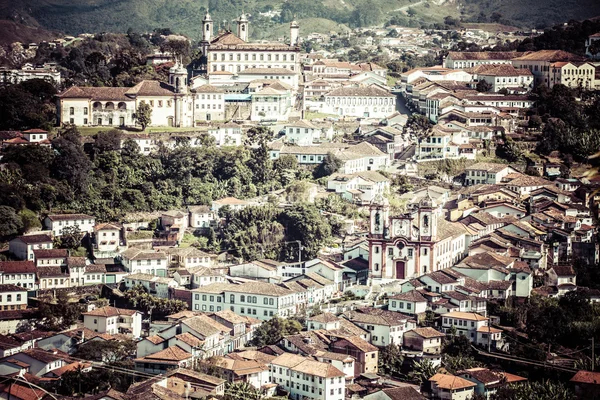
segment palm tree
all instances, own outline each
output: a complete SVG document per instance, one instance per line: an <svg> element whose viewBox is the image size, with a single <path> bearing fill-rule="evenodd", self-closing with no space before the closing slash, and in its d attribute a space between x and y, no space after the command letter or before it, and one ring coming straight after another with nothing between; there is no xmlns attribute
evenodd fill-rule
<svg viewBox="0 0 600 400"><path fill-rule="evenodd" d="M427 359L423 359L423 360L415 362L412 367L413 370L408 374L409 379L418 384L423 384L429 380L433 376L438 372L438 368L434 366L432 362Z"/></svg>
<svg viewBox="0 0 600 400"><path fill-rule="evenodd" d="M242 382L238 383L228 383L226 387L225 394L225 400L261 400L266 397L261 393L262 392L246 382Z"/></svg>

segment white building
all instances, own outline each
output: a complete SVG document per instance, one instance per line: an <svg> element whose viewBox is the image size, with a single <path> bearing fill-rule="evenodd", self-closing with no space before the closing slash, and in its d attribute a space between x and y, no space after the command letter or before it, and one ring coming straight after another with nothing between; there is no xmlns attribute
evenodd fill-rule
<svg viewBox="0 0 600 400"><path fill-rule="evenodd" d="M0 284L6 284L15 285L31 290L37 288L36 275L37 269L33 261L0 261Z"/></svg>
<svg viewBox="0 0 600 400"><path fill-rule="evenodd" d="M242 146L242 130L240 125L233 123L224 124L215 126L208 129L208 134L215 139L215 143L217 147L226 146Z"/></svg>
<svg viewBox="0 0 600 400"><path fill-rule="evenodd" d="M294 315L302 304L297 304L297 297L295 292L275 284L260 282L246 282L241 284L235 284L215 283L192 290L192 307L193 311L216 312L228 309L242 316L249 316L261 320L268 320L275 316L284 317Z"/></svg>
<svg viewBox="0 0 600 400"><path fill-rule="evenodd" d="M341 400L345 399L345 374L341 371L329 363L316 361L296 354L288 353L284 353L272 360L269 365L270 377L271 382L280 386L289 391L292 398L299 399L312 398L316 399Z"/></svg>
<svg viewBox="0 0 600 400"><path fill-rule="evenodd" d="M83 234L87 233L91 234L94 230L95 222L95 218L85 214L53 214L46 217L43 222L46 229L51 230L54 236L62 236L62 230L67 227L78 227Z"/></svg>
<svg viewBox="0 0 600 400"><path fill-rule="evenodd" d="M111 334L124 333L130 333L134 338L141 337L141 331L142 313L137 311L107 306L83 313L84 321L84 327L98 333L107 333Z"/></svg>
<svg viewBox="0 0 600 400"><path fill-rule="evenodd" d="M311 146L320 142L322 133L321 129L313 125L310 121L304 120L300 120L288 123L284 126L285 136L284 140L288 143L300 146Z"/></svg>
<svg viewBox="0 0 600 400"><path fill-rule="evenodd" d="M247 68L237 73L239 83L240 82L249 82L257 80L276 80L293 88L294 92L298 90L299 73L286 68L274 68L269 67L265 68Z"/></svg>
<svg viewBox="0 0 600 400"><path fill-rule="evenodd" d="M51 83L58 86L61 82L61 73L54 68L52 68L45 65L43 67L39 68L30 63L26 63L19 69L10 69L4 68L0 69L0 81L4 83L16 84L33 79L40 79Z"/></svg>
<svg viewBox="0 0 600 400"><path fill-rule="evenodd" d="M153 275L161 277L167 277L168 262L166 254L162 252L156 252L147 250L143 250L135 248L131 248L122 253L122 262L125 270L131 273L141 273Z"/></svg>
<svg viewBox="0 0 600 400"><path fill-rule="evenodd" d="M290 91L280 90L270 87L264 87L264 88L251 94L251 121L285 121L287 120L292 109L292 97Z"/></svg>
<svg viewBox="0 0 600 400"><path fill-rule="evenodd" d="M219 209L227 205L231 210L236 211L242 210L250 204L247 201L238 199L233 197L227 197L221 199L212 201L211 209L214 213L218 215Z"/></svg>
<svg viewBox="0 0 600 400"><path fill-rule="evenodd" d="M211 17L207 12L202 22L202 29L203 35L201 43L202 54L207 54L207 63L206 70L210 73L221 71L233 74L242 72L247 69L280 68L300 73L300 63L298 42L299 26L294 20L290 25L290 44L278 43L256 43L248 42L249 32L249 23L244 14L237 21L237 35L228 30L213 39L213 22Z"/></svg>
<svg viewBox="0 0 600 400"><path fill-rule="evenodd" d="M347 175L336 173L331 175L328 179L327 184L327 189L339 194L345 200L361 205L370 204L376 196L383 196L390 187L390 180L379 172L375 171L365 171Z"/></svg>
<svg viewBox="0 0 600 400"><path fill-rule="evenodd" d="M518 172L518 171L506 164L489 163L477 163L466 168L466 172L465 185L488 184L499 184L502 180L505 177L509 174Z"/></svg>
<svg viewBox="0 0 600 400"><path fill-rule="evenodd" d="M161 277L148 274L137 273L126 276L124 280L128 290L137 285L141 285L152 295L161 298L169 298L169 289L179 287L177 281L171 278Z"/></svg>
<svg viewBox="0 0 600 400"><path fill-rule="evenodd" d="M477 385L470 381L460 377L449 374L438 373L429 379L431 383L431 392L434 398L442 400L468 400L472 398L474 394L474 390Z"/></svg>
<svg viewBox="0 0 600 400"><path fill-rule="evenodd" d="M427 309L427 299L422 294L415 290L413 290L408 292L395 295L389 297L388 310L395 311L411 315L417 315L424 314Z"/></svg>
<svg viewBox="0 0 600 400"><path fill-rule="evenodd" d="M112 223L104 223L94 226L95 238L94 252L98 258L98 253L116 253L122 244L121 239L121 231L122 227L120 225Z"/></svg>
<svg viewBox="0 0 600 400"><path fill-rule="evenodd" d="M397 312L373 308L366 307L352 311L347 311L342 314L344 318L363 329L369 333L369 341L374 345L382 347L392 344L401 346L403 342L403 334L412 329L416 328L416 321L411 316Z"/></svg>
<svg viewBox="0 0 600 400"><path fill-rule="evenodd" d="M392 114L396 111L396 97L391 93L377 86L373 85L366 87L342 87L325 94L325 104L322 111L329 114L333 114L345 117L370 118L384 118Z"/></svg>
<svg viewBox="0 0 600 400"><path fill-rule="evenodd" d="M190 215L189 219L190 227L195 228L210 228L217 220L215 213L207 206L190 206L189 209Z"/></svg>
<svg viewBox="0 0 600 400"><path fill-rule="evenodd" d="M46 234L33 234L31 235L26 235L17 237L9 242L9 253L19 260L34 260L34 254L33 250L40 249L53 249L53 241L51 236Z"/></svg>
<svg viewBox="0 0 600 400"><path fill-rule="evenodd" d="M23 310L27 308L27 289L23 287L10 284L0 284L0 307L3 311L18 310Z"/></svg>

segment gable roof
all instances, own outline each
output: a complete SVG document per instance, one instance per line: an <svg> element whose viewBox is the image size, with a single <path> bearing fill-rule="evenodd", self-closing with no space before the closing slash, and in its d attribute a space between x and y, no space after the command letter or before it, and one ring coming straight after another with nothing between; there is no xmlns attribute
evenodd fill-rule
<svg viewBox="0 0 600 400"><path fill-rule="evenodd" d="M110 306L105 306L82 314L85 315L103 317L112 317L121 315L132 316L140 311L118 308Z"/></svg>
<svg viewBox="0 0 600 400"><path fill-rule="evenodd" d="M437 384L438 388L450 390L457 390L462 389L471 388L476 386L476 384L463 378L458 377L453 375L437 373L428 380Z"/></svg>
<svg viewBox="0 0 600 400"><path fill-rule="evenodd" d="M125 94L129 96L172 96L175 91L173 87L163 82L152 80L144 80L139 83L133 87L128 89Z"/></svg>

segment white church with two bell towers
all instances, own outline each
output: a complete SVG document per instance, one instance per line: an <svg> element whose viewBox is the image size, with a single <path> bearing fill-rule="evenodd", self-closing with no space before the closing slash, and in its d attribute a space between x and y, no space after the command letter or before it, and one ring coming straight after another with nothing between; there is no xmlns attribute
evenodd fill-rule
<svg viewBox="0 0 600 400"><path fill-rule="evenodd" d="M237 30L236 34L229 30L223 31L213 38L214 28L213 20L207 10L202 23L202 40L200 45L202 52L206 58L206 70L208 74L223 72L236 74L248 69L262 69L275 68L288 70L297 74L301 73L299 56L300 50L299 45L299 24L295 21L290 22L290 38L289 43L273 42L275 43L249 42L249 20L244 13L236 20Z"/></svg>
<svg viewBox="0 0 600 400"><path fill-rule="evenodd" d="M369 277L375 281L405 280L414 278L430 272L450 267L465 256L468 243L467 230L462 224L445 220L443 211L427 193L419 202L408 207L408 212L397 215L390 215L390 209L389 202L382 195L376 198L370 208L370 226L368 238L369 246Z"/></svg>

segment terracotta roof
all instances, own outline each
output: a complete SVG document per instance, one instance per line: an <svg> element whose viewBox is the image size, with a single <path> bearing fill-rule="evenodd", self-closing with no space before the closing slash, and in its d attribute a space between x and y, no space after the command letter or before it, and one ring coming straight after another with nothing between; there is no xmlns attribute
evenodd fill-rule
<svg viewBox="0 0 600 400"><path fill-rule="evenodd" d="M94 220L95 218L89 215L83 214L54 214L52 215L48 215L47 218L48 218L52 221L61 221L82 220Z"/></svg>
<svg viewBox="0 0 600 400"><path fill-rule="evenodd" d="M37 269L37 273L38 277L42 278L55 277L59 277L64 278L69 276L69 274L59 266L39 266Z"/></svg>
<svg viewBox="0 0 600 400"><path fill-rule="evenodd" d="M173 96L174 92L174 88L170 85L159 81L148 80L144 80L128 90L127 90L126 94L130 96Z"/></svg>
<svg viewBox="0 0 600 400"><path fill-rule="evenodd" d="M373 352L378 351L378 348L370 343L364 340L358 336L346 336L341 339L336 341L333 346L336 347L345 346L346 342L352 346L364 352Z"/></svg>
<svg viewBox="0 0 600 400"><path fill-rule="evenodd" d="M388 297L394 300L401 300L415 302L427 302L427 299L420 294L417 290L413 290L408 292L398 294L393 296Z"/></svg>
<svg viewBox="0 0 600 400"><path fill-rule="evenodd" d="M456 390L470 388L477 386L472 382L462 378L453 375L437 373L428 380L432 382L435 382L438 388L450 390Z"/></svg>
<svg viewBox="0 0 600 400"><path fill-rule="evenodd" d="M192 347L197 347L197 348L201 347L204 343L204 341L198 338L192 334L187 332L183 333L175 336L176 339Z"/></svg>
<svg viewBox="0 0 600 400"><path fill-rule="evenodd" d="M34 250L33 251L36 260L37 259L58 258L66 258L68 255L68 250L66 249L42 249L36 250L38 249Z"/></svg>
<svg viewBox="0 0 600 400"><path fill-rule="evenodd" d="M318 315L312 317L308 317L307 320L316 322L321 323L328 323L335 322L340 320L340 318L339 318L333 314L328 312L325 312Z"/></svg>
<svg viewBox="0 0 600 400"><path fill-rule="evenodd" d="M576 274L572 266L568 265L556 265L558 266L553 266L551 269L555 272L557 276L575 276Z"/></svg>
<svg viewBox="0 0 600 400"><path fill-rule="evenodd" d="M94 228L95 231L104 230L119 230L123 227L119 224L115 223L100 223L102 224L97 224Z"/></svg>
<svg viewBox="0 0 600 400"><path fill-rule="evenodd" d="M414 387L410 386L405 386L401 387L397 387L384 389L380 390L391 400L424 400L427 398L419 393Z"/></svg>
<svg viewBox="0 0 600 400"><path fill-rule="evenodd" d="M143 339L143 340L147 340L156 345L162 343L166 341L167 340L158 335L152 335L154 336L149 336Z"/></svg>
<svg viewBox="0 0 600 400"><path fill-rule="evenodd" d="M93 316L108 317L112 317L122 315L132 316L139 311L117 308L109 306L105 306L82 314L85 315Z"/></svg>
<svg viewBox="0 0 600 400"><path fill-rule="evenodd" d="M153 362L151 361L160 362L175 363L181 361L187 360L192 358L192 354L189 353L178 346L171 346L163 350L153 354L145 356L146 357L136 359L136 361Z"/></svg>
<svg viewBox="0 0 600 400"><path fill-rule="evenodd" d="M62 92L58 97L63 98L80 98L89 99L93 101L129 101L133 100L125 95L130 88L124 87L82 87L74 86Z"/></svg>
<svg viewBox="0 0 600 400"><path fill-rule="evenodd" d="M15 285L9 284L0 284L0 293L14 292L18 292L27 291L27 289L23 287Z"/></svg>
<svg viewBox="0 0 600 400"><path fill-rule="evenodd" d="M514 58L515 61L549 61L553 62L560 61L584 61L584 58L575 54L560 50L541 50L536 52L532 52L522 56Z"/></svg>
<svg viewBox="0 0 600 400"><path fill-rule="evenodd" d="M15 240L20 240L25 243L28 244L50 243L54 242L53 241L50 235L46 234L37 234L33 235L26 235L17 237Z"/></svg>
<svg viewBox="0 0 600 400"><path fill-rule="evenodd" d="M600 385L600 372L595 372L580 370L570 379L570 382L590 384L596 385Z"/></svg>
<svg viewBox="0 0 600 400"><path fill-rule="evenodd" d="M292 353L285 353L278 356L270 362L271 364L277 366L283 366L294 371L325 378L342 377L346 375L331 364L317 361Z"/></svg>
<svg viewBox="0 0 600 400"><path fill-rule="evenodd" d="M6 273L36 273L37 269L33 261L0 261L0 271Z"/></svg>
<svg viewBox="0 0 600 400"><path fill-rule="evenodd" d="M462 312L450 312L448 313L442 314L442 317L449 318L454 318L467 320L480 321L484 321L488 319L479 314L474 313Z"/></svg>
<svg viewBox="0 0 600 400"><path fill-rule="evenodd" d="M424 327L422 328L415 328L407 332L413 332L420 336L424 338L430 338L443 337L447 336L444 333L440 332L433 328L429 327Z"/></svg>
<svg viewBox="0 0 600 400"><path fill-rule="evenodd" d="M194 89L195 94L196 93L224 93L224 90L221 88L219 88L209 84L206 84L201 86Z"/></svg>
<svg viewBox="0 0 600 400"><path fill-rule="evenodd" d="M326 94L325 96L367 97L394 97L393 94L383 89L374 86L370 86L366 87L363 86L359 87L344 87L336 89Z"/></svg>
<svg viewBox="0 0 600 400"><path fill-rule="evenodd" d="M464 370L458 372L458 375L466 375L472 377L485 385L493 384L494 383L498 383L503 380L503 375L499 372L492 371L487 368L472 368Z"/></svg>
<svg viewBox="0 0 600 400"><path fill-rule="evenodd" d="M247 68L238 73L239 75L248 74L258 74L263 75L267 74L274 75L296 75L296 72L290 70L286 68Z"/></svg>
<svg viewBox="0 0 600 400"><path fill-rule="evenodd" d="M221 205L245 205L249 203L245 200L241 200L234 197L228 197L217 200L215 200L212 202Z"/></svg>
<svg viewBox="0 0 600 400"><path fill-rule="evenodd" d="M514 59L529 53L517 52L449 52L448 57L454 60L509 60Z"/></svg>

